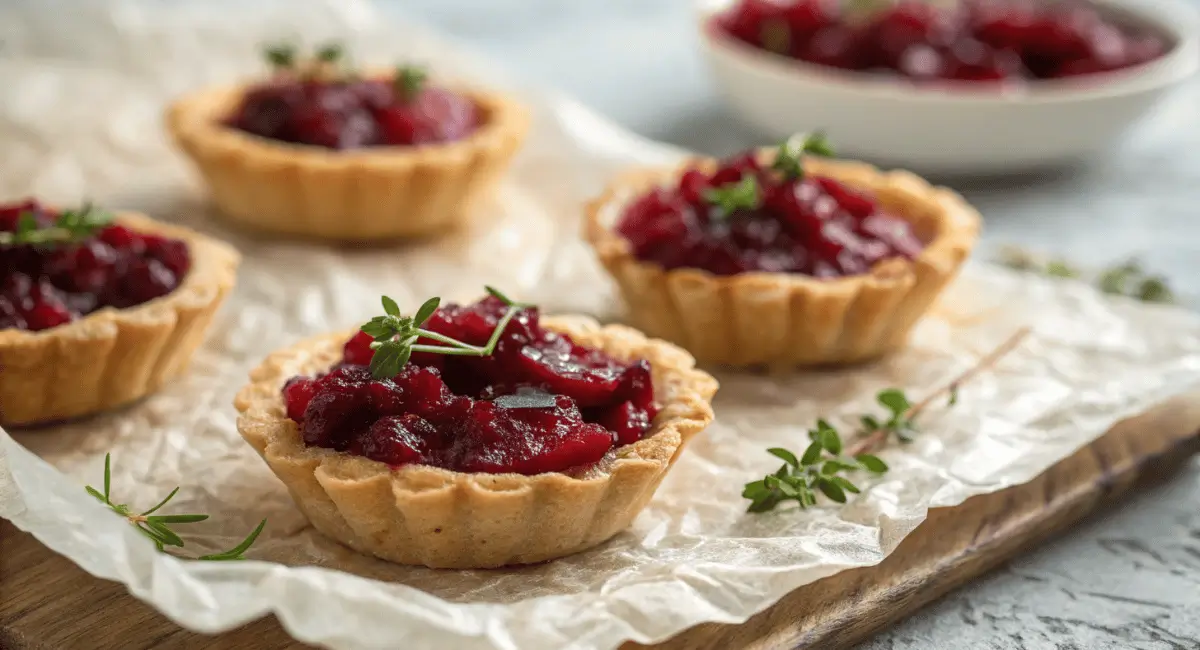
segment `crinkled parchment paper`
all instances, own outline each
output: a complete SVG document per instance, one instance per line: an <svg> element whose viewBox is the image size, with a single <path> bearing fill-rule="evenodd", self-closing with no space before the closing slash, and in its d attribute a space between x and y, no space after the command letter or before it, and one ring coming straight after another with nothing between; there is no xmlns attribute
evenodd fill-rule
<svg viewBox="0 0 1200 650"><path fill-rule="evenodd" d="M245 254L239 285L187 377L135 406L74 424L0 435L0 513L97 576L115 580L186 627L212 633L274 611L297 638L344 648L488 648L613 648L625 639L654 642L703 621L739 622L798 586L851 567L876 564L925 518L927 509L1024 482L1130 415L1200 381L1200 320L1186 312L1104 299L1086 287L971 267L918 330L908 350L872 367L774 378L721 371L716 423L693 443L634 527L599 549L543 565L515 570L443 572L391 565L354 554L309 529L280 484L236 432L232 396L264 354L309 335L356 324L373 313L383 290L410 307L429 295L470 300L485 281L554 311L583 311L604 318L620 317L611 286L578 238L579 205L619 166L670 161L679 153L632 137L573 103L540 92L518 90L537 111L535 131L501 192L472 227L436 242L373 250L344 250L250 238L213 220L202 191L162 133L159 116L167 99L184 90L257 72L257 46L264 38L345 39L362 61L385 63L402 55L433 63L440 73L504 80L414 29L387 24L361 3L241 3L237 20L221 20L223 1L154 9L149 2L76 3L69 12L27 3L0 9L0 170L0 194L70 201L90 197L114 207L134 208L226 238ZM815 416L862 413L876 390L898 384L918 395L941 384L1023 325L1035 328L1026 345L962 390L957 407L931 409L916 443L883 452L893 470L848 506L745 515L740 486L775 466L765 447L800 447ZM163 554L85 494L79 484L100 481L104 452L115 454L114 491L124 501L146 508L176 485L182 486L175 508L214 515L189 529L189 551L204 552L233 544L264 516L270 523L246 563L192 563Z"/></svg>

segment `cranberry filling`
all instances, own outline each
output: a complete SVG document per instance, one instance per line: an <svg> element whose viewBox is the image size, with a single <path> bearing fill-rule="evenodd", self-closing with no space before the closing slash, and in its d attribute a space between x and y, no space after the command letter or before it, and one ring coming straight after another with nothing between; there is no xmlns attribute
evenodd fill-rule
<svg viewBox="0 0 1200 650"><path fill-rule="evenodd" d="M713 174L693 169L685 172L674 187L658 187L636 198L625 210L615 230L630 243L637 258L668 268L698 268L720 276L751 272L800 273L824 278L866 273L876 263L889 258L914 258L924 247L907 222L882 210L873 199L830 178L810 176L795 178L763 166L751 152L721 162ZM755 208L739 207L730 214L709 200L712 190L736 185L752 178L760 197Z"/></svg>
<svg viewBox="0 0 1200 650"><path fill-rule="evenodd" d="M359 332L345 344L342 364L323 376L291 378L282 391L289 418L297 422L306 444L357 454L395 466L416 463L468 472L532 474L563 471L599 461L612 447L634 443L644 435L657 413L649 364L644 359L625 364L540 326L537 308L524 308L506 327L494 354L485 358L415 353L397 376L379 381L366 368L374 354L369 335ZM424 325L424 329L472 344L485 344L507 309L505 302L491 296L471 305L445 304ZM438 344L423 338L419 344Z"/></svg>
<svg viewBox="0 0 1200 650"><path fill-rule="evenodd" d="M460 140L472 133L481 121L480 111L472 100L443 88L427 86L408 90L391 80L375 79L329 79L294 77L281 77L250 89L227 122L234 128L268 139L340 150L382 146L409 146Z"/></svg>
<svg viewBox="0 0 1200 650"><path fill-rule="evenodd" d="M28 245L0 245L0 329L12 328L36 331L58 326L105 307L125 308L137 305L166 294L177 288L192 264L185 242L151 234L138 233L120 225L108 225L84 240L71 243ZM23 214L31 215L39 228L53 228L60 214L31 201L0 206L0 232L16 232Z"/></svg>
<svg viewBox="0 0 1200 650"><path fill-rule="evenodd" d="M913 0L903 0L878 11L865 20L842 13L828 0L742 0L714 20L715 27L752 46L826 67L890 73L917 80L949 80L987 82L1023 79L1052 79L1117 70L1145 63L1163 55L1168 48L1163 39L1145 30L1107 20L1085 2L1040 3L1023 0L973 0L941 8Z"/></svg>

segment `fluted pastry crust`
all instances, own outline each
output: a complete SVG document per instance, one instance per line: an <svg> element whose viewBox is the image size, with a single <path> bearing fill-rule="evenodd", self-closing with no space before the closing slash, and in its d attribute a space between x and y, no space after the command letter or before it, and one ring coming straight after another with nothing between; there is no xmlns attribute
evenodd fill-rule
<svg viewBox="0 0 1200 650"><path fill-rule="evenodd" d="M245 93L245 85L201 91L179 99L168 109L166 120L169 131L203 177L219 210L230 220L255 231L344 242L422 236L453 228L469 215L471 207L492 188L517 151L528 130L529 115L524 107L502 95L472 90L458 91L475 102L484 117L480 128L460 141L408 147L377 147L345 151L275 141L243 132L223 124Z"/></svg>
<svg viewBox="0 0 1200 650"><path fill-rule="evenodd" d="M111 409L148 395L185 370L222 301L234 286L240 257L232 247L188 229L158 222L137 213L118 213L115 222L139 232L154 233L185 241L193 264L180 285L169 294L126 309L105 308L58 327L35 332L13 329L0 330L0 424L24 425L76 417Z"/></svg>
<svg viewBox="0 0 1200 650"><path fill-rule="evenodd" d="M342 332L314 338L270 355L251 375L251 382L237 395L238 429L287 487L298 507L319 531L357 550L392 562L441 568L486 568L539 562L572 554L600 544L628 526L649 500L687 441L706 427L713 417L710 402L718 383L709 375L693 368L693 359L681 349L622 326L600 326L589 318L543 317L542 326L565 333L583 345L599 348L618 359L644 358L651 361L656 397L663 407L646 436L635 444L615 448L599 465L580 471L531 475L467 473L414 464L397 468L359 456L303 444L297 425L287 417L280 389L289 377L325 371L340 360L344 343L354 332Z"/></svg>
<svg viewBox="0 0 1200 650"><path fill-rule="evenodd" d="M743 366L803 366L850 363L872 359L903 346L911 329L957 272L977 241L982 220L978 212L953 190L934 186L907 171L882 171L864 163L824 159L806 159L805 170L872 192L887 211L910 222L926 246L914 260L892 259L880 262L867 274L822 280L805 275L757 272L721 277L700 269L667 269L635 258L628 242L612 229L627 202L652 186L676 181L682 169L633 170L617 178L600 197L588 204L584 234L625 297L630 323L651 335L669 340L687 349L701 362ZM702 169L714 169L716 161L692 161Z"/></svg>

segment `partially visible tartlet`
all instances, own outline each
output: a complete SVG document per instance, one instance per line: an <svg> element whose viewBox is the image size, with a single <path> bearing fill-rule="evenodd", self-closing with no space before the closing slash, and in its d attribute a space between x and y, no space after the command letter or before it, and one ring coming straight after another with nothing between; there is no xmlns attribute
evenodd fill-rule
<svg viewBox="0 0 1200 650"><path fill-rule="evenodd" d="M268 356L236 398L239 430L285 484L297 505L319 531L357 550L394 562L441 568L485 568L541 562L592 548L626 528L649 500L686 443L711 421L715 379L693 367L693 359L680 349L621 326L602 327L587 318L539 318L536 310L522 305L512 322L499 317L505 307L491 298L471 306L450 305L433 314L426 326L436 333L451 332L479 345L493 331L499 344L475 358L445 357L417 350L380 372L381 357L397 361L392 349L381 352L368 345L401 346L411 332L338 333L315 338ZM418 346L436 343L422 335Z"/></svg>
<svg viewBox="0 0 1200 650"><path fill-rule="evenodd" d="M975 244L981 224L981 216L954 191L933 186L907 171L884 172L862 163L800 156L810 146L825 153L823 141L795 139L775 150L755 150L721 161L700 158L679 169L634 170L619 177L587 209L585 235L623 295L633 326L682 346L702 362L744 366L788 367L850 363L873 359L903 346L912 328L959 269Z"/></svg>
<svg viewBox="0 0 1200 650"><path fill-rule="evenodd" d="M469 216L472 206L489 193L525 138L529 120L526 108L501 93L431 84L420 69L405 66L390 72L350 72L339 66L340 50L325 47L313 60L296 63L293 51L276 49L269 51L277 72L267 81L201 91L176 100L167 112L168 130L202 175L219 210L229 219L256 231L345 242L431 235L451 229Z"/></svg>
<svg viewBox="0 0 1200 650"><path fill-rule="evenodd" d="M112 409L150 394L185 370L222 301L234 285L240 256L228 245L185 228L161 223L136 213L120 213L97 220L99 212L91 209L59 212L30 202L0 207L0 299L0 424L20 426L72 418Z"/></svg>

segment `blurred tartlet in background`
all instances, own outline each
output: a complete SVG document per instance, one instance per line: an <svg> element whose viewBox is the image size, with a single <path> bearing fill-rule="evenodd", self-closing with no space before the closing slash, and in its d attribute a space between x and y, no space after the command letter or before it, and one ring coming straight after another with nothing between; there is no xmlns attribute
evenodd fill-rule
<svg viewBox="0 0 1200 650"><path fill-rule="evenodd" d="M263 232L331 240L357 241L431 235L449 230L467 218L473 205L490 190L523 141L529 123L525 108L502 94L470 88L453 87L429 80L423 69L404 65L388 71L361 71L346 67L340 46L326 46L304 61L288 46L269 48L266 54L275 71L269 78L246 85L204 90L179 99L168 109L168 129L202 174L220 211L233 222Z"/></svg>

